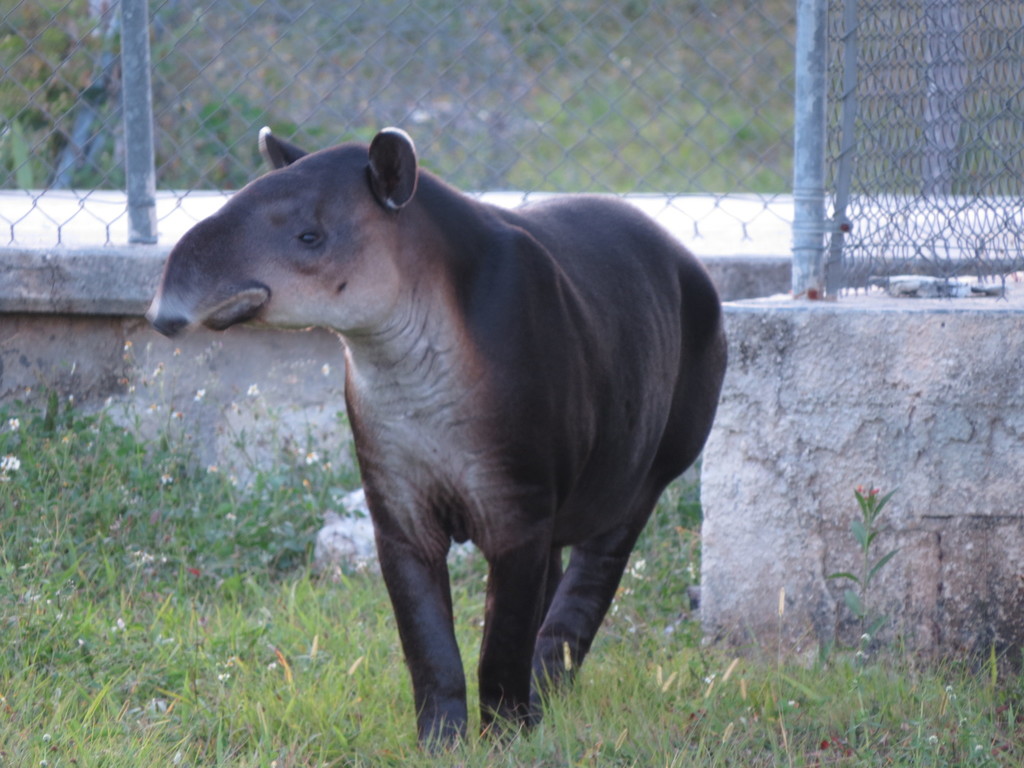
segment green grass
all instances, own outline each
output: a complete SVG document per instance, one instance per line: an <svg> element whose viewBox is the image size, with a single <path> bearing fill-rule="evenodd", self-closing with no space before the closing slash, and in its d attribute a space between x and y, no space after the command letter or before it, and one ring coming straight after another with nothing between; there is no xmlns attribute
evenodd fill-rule
<svg viewBox="0 0 1024 768"><path fill-rule="evenodd" d="M844 651L810 664L749 658L702 647L697 626L680 608L699 568L699 512L693 487L672 486L638 547L613 609L573 690L552 702L540 727L527 736L500 744L474 738L451 755L426 756L415 746L411 692L385 590L374 573L347 573L338 584L315 577L306 564L319 510L346 479L302 464L259 475L245 493L218 474L197 470L174 439L144 444L103 414L86 416L53 400L42 411L19 405L0 413L0 457L7 457L0 495L0 766L210 766L253 767L433 765L498 766L992 766L1020 764L1024 751L1020 677L980 663L926 663L893 650L866 662ZM457 629L468 669L474 669L481 628L485 563L473 555L452 566Z"/></svg>

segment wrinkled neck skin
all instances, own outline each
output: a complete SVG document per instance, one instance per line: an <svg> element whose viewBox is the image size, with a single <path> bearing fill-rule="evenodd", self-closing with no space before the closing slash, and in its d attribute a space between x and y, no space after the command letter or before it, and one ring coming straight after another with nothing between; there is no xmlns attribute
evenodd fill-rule
<svg viewBox="0 0 1024 768"><path fill-rule="evenodd" d="M461 334L442 292L431 289L421 280L406 288L408 294L396 303L396 312L377 328L340 334L346 345L346 360L349 367L349 384L361 401L373 403L387 410L401 409L405 415L412 415L426 408L437 407L440 403L430 403L436 396L452 388L464 354L460 342Z"/></svg>
<svg viewBox="0 0 1024 768"><path fill-rule="evenodd" d="M446 261L447 246L442 235L422 211L411 206L398 214L396 237L392 242L395 249L394 273L400 282L391 302L391 310L372 327L339 331L346 348L348 394L382 416L407 417L417 414L424 415L450 405L465 392L465 376L474 370L472 348L456 305L450 265Z"/></svg>
<svg viewBox="0 0 1024 768"><path fill-rule="evenodd" d="M349 369L346 392L382 415L405 416L447 407L475 386L467 383L478 378L479 371L468 332L455 295L455 268L451 243L427 202L432 199L426 188L428 180L421 180L422 197L397 213L389 245L392 249L394 272L399 283L390 311L372 327L340 333L346 345L346 358Z"/></svg>

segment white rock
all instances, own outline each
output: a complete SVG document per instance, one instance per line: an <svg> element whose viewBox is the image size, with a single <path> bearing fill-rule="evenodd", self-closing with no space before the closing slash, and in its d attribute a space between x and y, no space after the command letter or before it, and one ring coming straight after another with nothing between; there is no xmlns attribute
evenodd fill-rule
<svg viewBox="0 0 1024 768"><path fill-rule="evenodd" d="M317 535L314 547L313 566L316 572L333 574L346 570L379 570L375 545L374 532L363 489L358 489L345 495L340 501L345 514L329 511L325 513L324 525ZM453 562L477 552L471 541L460 544L453 544L449 554L449 561Z"/></svg>
<svg viewBox="0 0 1024 768"><path fill-rule="evenodd" d="M373 528L363 490L359 489L348 494L340 500L345 514L328 511L325 515L325 523L317 535L314 548L313 568L319 572L333 572L340 569L357 570L376 567L376 553Z"/></svg>

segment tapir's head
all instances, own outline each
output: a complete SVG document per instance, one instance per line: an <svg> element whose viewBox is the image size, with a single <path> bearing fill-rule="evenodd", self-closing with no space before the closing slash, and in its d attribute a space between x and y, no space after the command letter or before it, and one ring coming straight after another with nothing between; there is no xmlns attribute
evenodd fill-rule
<svg viewBox="0 0 1024 768"><path fill-rule="evenodd" d="M413 198L417 180L416 154L411 139L399 129L384 129L369 146L350 144L310 154L276 138L265 127L260 134L260 151L276 170L245 186L216 213L190 229L171 251L157 293L146 316L157 330L169 337L196 324L219 330L251 319L279 327L327 326L345 332L372 328L386 316L399 296L398 213Z"/></svg>

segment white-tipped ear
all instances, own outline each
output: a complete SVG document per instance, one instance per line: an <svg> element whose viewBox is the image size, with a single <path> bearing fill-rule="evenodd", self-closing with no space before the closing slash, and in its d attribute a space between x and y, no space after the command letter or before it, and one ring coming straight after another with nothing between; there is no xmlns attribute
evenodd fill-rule
<svg viewBox="0 0 1024 768"><path fill-rule="evenodd" d="M410 136L400 128L389 127L380 131L371 143L369 151L369 164L371 188L380 203L391 210L399 210L411 200L415 193L418 173L415 146Z"/></svg>
<svg viewBox="0 0 1024 768"><path fill-rule="evenodd" d="M275 170L289 165L307 154L305 150L275 137L269 127L265 126L259 130L258 143L260 153L266 162Z"/></svg>

